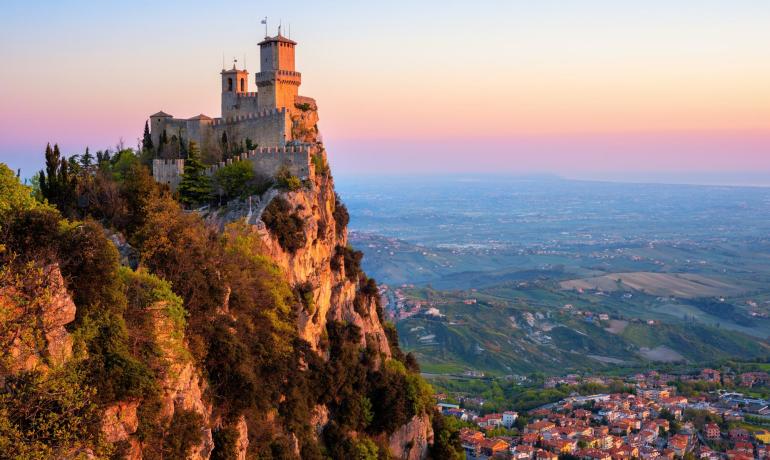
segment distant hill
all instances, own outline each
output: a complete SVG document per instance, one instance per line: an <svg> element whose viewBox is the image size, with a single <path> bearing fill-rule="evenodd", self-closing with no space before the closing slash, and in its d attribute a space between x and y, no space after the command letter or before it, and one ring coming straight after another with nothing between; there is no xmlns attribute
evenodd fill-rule
<svg viewBox="0 0 770 460"><path fill-rule="evenodd" d="M768 355L770 348L765 341L736 330L698 322L687 322L653 311L634 316L656 301L651 297L624 299L620 294L608 301L617 307L607 311L594 295L583 299L573 293L545 287L514 287L503 285L469 292L450 292L425 289L406 290L407 294L436 306L442 316L417 315L400 321L398 327L402 345L406 350L414 352L427 372L444 373L461 373L467 370L476 370L499 375L541 372L562 374L567 371L579 371L621 365L632 367L654 362L698 362L736 356L750 358ZM627 319L599 320L601 311L610 312L609 317ZM476 299L476 304L463 303L470 298ZM764 321L761 327L767 330L768 325Z"/></svg>

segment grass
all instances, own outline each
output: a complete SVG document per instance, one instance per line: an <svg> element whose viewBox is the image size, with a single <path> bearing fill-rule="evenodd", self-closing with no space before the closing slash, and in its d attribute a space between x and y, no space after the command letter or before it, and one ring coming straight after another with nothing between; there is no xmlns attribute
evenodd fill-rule
<svg viewBox="0 0 770 460"><path fill-rule="evenodd" d="M640 295L627 300L620 296L587 296L554 288L549 285L521 287L507 283L475 291L438 291L423 287L404 290L408 297L435 305L446 318L442 320L414 317L401 321L398 326L403 348L416 354L424 369L437 373L445 373L447 369L471 369L484 371L492 375L523 374L540 371L556 374L585 370L605 370L617 367L617 360L623 361L625 366L645 366L650 362L640 354L641 347L652 349L644 355L656 359L675 359L678 354L692 362L741 356L750 357L768 355L768 348L755 339L742 333L700 324L691 324L670 316L669 321L649 326L645 319L656 316L651 306L656 305L655 297ZM620 334L609 333L602 324L590 323L561 309L567 303L574 305L573 309L610 313L613 317L624 316L630 321ZM526 313L539 316L533 329L526 322ZM477 304L466 305L462 301L468 298L477 298ZM661 345L669 348L674 352L662 353ZM430 341L418 340L429 335L436 336Z"/></svg>

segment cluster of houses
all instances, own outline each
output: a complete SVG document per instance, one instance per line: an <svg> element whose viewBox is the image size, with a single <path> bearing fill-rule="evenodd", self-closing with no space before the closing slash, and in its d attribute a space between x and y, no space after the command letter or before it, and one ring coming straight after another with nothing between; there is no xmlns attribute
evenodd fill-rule
<svg viewBox="0 0 770 460"><path fill-rule="evenodd" d="M747 372L743 373L725 372L709 368L705 368L694 374L669 374L651 371L630 376L629 381L636 384L652 387L665 385L670 382L703 382L717 384L724 386L739 386L749 388L770 384L770 375L766 372ZM582 376L578 374L571 374L564 376L555 376L544 379L544 388L553 388L559 385L575 386L584 383L610 384L615 378L600 376Z"/></svg>
<svg viewBox="0 0 770 460"><path fill-rule="evenodd" d="M741 413L725 406L723 395L691 398L676 394L676 389L667 383L666 376L653 371L634 376L633 393L618 393L587 396L572 396L561 401L530 412L524 426L519 425L518 430L496 430L514 427L518 416L515 412L479 416L456 405L441 403L439 407L445 415L456 417L475 424L476 428L462 428L461 439L467 458L494 458L524 460L558 460L558 457L585 460L672 460L685 457L703 460L741 460L770 459L770 452L766 446L770 441L770 430L757 430L751 433L741 428L731 428L711 423L695 425L695 421L686 419L685 410L692 409L708 412L725 421L742 420ZM696 378L704 381L715 382L722 378L718 371L705 368Z"/></svg>

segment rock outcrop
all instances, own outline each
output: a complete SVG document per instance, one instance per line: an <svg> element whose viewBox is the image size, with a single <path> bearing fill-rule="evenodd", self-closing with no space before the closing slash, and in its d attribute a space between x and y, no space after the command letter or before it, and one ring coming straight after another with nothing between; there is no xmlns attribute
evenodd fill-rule
<svg viewBox="0 0 770 460"><path fill-rule="evenodd" d="M388 440L388 445L391 452L394 456L403 460L420 460L426 458L429 446L433 441L433 431L430 419L427 414L422 414L413 418L408 424L404 425L391 435Z"/></svg>
<svg viewBox="0 0 770 460"><path fill-rule="evenodd" d="M347 248L347 227L340 227L333 217L337 203L332 176L318 173L299 190L286 193L282 195L303 220L306 244L292 253L282 248L276 236L271 234L261 221L254 221L264 243L267 253L283 270L292 286L307 285L311 287L314 307L312 311L302 311L298 320L299 335L317 350L328 321L345 321L360 327L364 345L370 344L389 357L390 349L379 317L374 299L366 299L356 312L355 301L358 285L357 280L348 277L343 264L332 259L341 257L337 248ZM322 159L326 161L325 154L321 151Z"/></svg>
<svg viewBox="0 0 770 460"><path fill-rule="evenodd" d="M38 370L44 372L63 364L72 356L72 339L64 327L75 320L76 307L65 286L64 280L58 265L54 264L40 270L32 269L28 276L29 292L20 286L8 285L0 287L0 303L3 307L3 343L6 348L7 363L5 372L14 373L24 371Z"/></svg>

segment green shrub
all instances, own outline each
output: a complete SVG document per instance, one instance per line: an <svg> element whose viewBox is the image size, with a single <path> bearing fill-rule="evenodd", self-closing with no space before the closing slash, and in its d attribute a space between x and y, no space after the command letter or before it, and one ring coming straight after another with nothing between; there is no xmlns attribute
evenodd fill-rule
<svg viewBox="0 0 770 460"><path fill-rule="evenodd" d="M323 154L319 153L317 154L313 154L311 158L312 163L313 163L316 174L323 176L328 175L330 171L329 167Z"/></svg>
<svg viewBox="0 0 770 460"><path fill-rule="evenodd" d="M212 431L214 446L211 455L210 460L231 460L237 458L237 443L239 435L238 431L233 427L228 426Z"/></svg>
<svg viewBox="0 0 770 460"><path fill-rule="evenodd" d="M143 458L150 460L160 460L166 458L187 458L189 452L192 447L200 443L204 424L202 415L194 411L176 407L172 419L159 417L162 411L162 403L158 393L154 392L143 400L137 411L137 415L139 422L136 434L138 438L142 443Z"/></svg>
<svg viewBox="0 0 770 460"><path fill-rule="evenodd" d="M150 370L146 363L139 360L130 353L128 346L128 333L122 316L106 314L91 316L84 319L76 337L83 340L88 350L88 357L81 365L87 376L87 380L95 385L99 401L105 403L132 398L140 398L156 390L156 382L154 373Z"/></svg>
<svg viewBox="0 0 770 460"><path fill-rule="evenodd" d="M337 246L334 255L330 260L331 267L333 270L338 271L344 267L346 278L351 281L355 281L362 275L361 262L363 255L362 251L353 250L351 247Z"/></svg>
<svg viewBox="0 0 770 460"><path fill-rule="evenodd" d="M141 358L144 362L151 363L168 348L179 357L188 357L188 352L183 342L188 315L183 305L182 299L172 291L170 283L141 269L136 272L126 267L120 267L119 276L125 287L127 306L124 316L128 329L128 336L129 346L132 354ZM153 320L154 314L159 314L166 318L170 322L171 330L167 331L168 339L162 344L156 342ZM149 308L157 309L154 313L148 312ZM157 311L158 306L163 308Z"/></svg>
<svg viewBox="0 0 770 460"><path fill-rule="evenodd" d="M202 415L194 411L177 408L174 413L173 417L164 437L164 445L163 450L165 458L187 458L191 448L200 443L202 434L201 429L203 425L203 419Z"/></svg>
<svg viewBox="0 0 770 460"><path fill-rule="evenodd" d="M434 441L429 450L430 458L434 459L461 460L465 459L465 453L459 435L459 430L450 424L449 420L435 410L431 417L434 436Z"/></svg>
<svg viewBox="0 0 770 460"><path fill-rule="evenodd" d="M347 226L349 222L349 214L347 209L338 194L335 193L335 207L333 212L333 216L335 221L336 227L336 232L339 238L344 234L344 231Z"/></svg>
<svg viewBox="0 0 770 460"><path fill-rule="evenodd" d="M224 166L216 170L214 174L214 184L227 199L248 196L250 191L249 186L255 179L256 175L250 161L246 160L240 160Z"/></svg>
<svg viewBox="0 0 770 460"><path fill-rule="evenodd" d="M284 165L280 167L275 177L276 183L279 187L290 191L294 191L299 190L302 186L302 181L296 176L291 173L288 167Z"/></svg>
<svg viewBox="0 0 770 460"><path fill-rule="evenodd" d="M0 214L8 211L12 209L26 210L31 209L39 205L33 196L31 188L20 183L18 178L4 163L0 163Z"/></svg>
<svg viewBox="0 0 770 460"><path fill-rule="evenodd" d="M283 249L293 254L298 249L302 247L306 244L306 237L304 231L304 222L297 212L293 211L289 202L281 196L276 196L270 203L263 212L262 219L265 225L272 235L277 238L280 245Z"/></svg>
<svg viewBox="0 0 770 460"><path fill-rule="evenodd" d="M83 384L83 376L72 371L62 369L46 375L35 372L28 372L5 377L4 385L0 389L0 451L3 458L33 459L54 458L63 458L76 449L92 448L99 457L109 455L109 450L101 438L100 428L100 412L94 401L94 389Z"/></svg>
<svg viewBox="0 0 770 460"><path fill-rule="evenodd" d="M311 104L307 103L298 103L294 105L296 106L295 107L304 112L304 111L308 111L312 109Z"/></svg>
<svg viewBox="0 0 770 460"><path fill-rule="evenodd" d="M303 306L311 317L314 313L316 308L313 295L313 291L314 289L312 284L310 281L300 284L295 288Z"/></svg>

